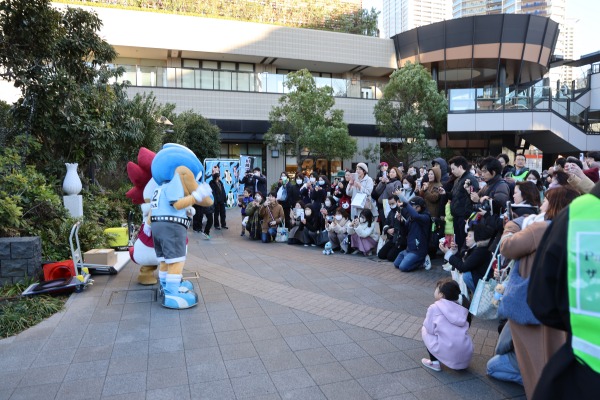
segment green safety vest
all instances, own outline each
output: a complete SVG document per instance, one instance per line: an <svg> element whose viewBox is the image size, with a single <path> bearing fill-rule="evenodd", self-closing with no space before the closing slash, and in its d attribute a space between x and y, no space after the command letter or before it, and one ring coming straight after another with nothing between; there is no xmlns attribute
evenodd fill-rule
<svg viewBox="0 0 600 400"><path fill-rule="evenodd" d="M591 194L586 194L574 200L569 208L567 272L570 315L570 321L572 333L572 349L577 358L585 363L596 372L600 374L600 199Z"/></svg>
<svg viewBox="0 0 600 400"><path fill-rule="evenodd" d="M525 170L525 171L518 175L515 175L513 172L513 178L516 180L514 181L520 182L525 180L525 178L529 172L529 170ZM515 171L516 173L516 168Z"/></svg>

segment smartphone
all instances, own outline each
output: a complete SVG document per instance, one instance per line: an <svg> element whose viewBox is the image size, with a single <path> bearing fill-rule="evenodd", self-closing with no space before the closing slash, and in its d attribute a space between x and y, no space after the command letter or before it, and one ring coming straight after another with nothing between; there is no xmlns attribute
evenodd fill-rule
<svg viewBox="0 0 600 400"><path fill-rule="evenodd" d="M387 171L383 171L382 175L383 177L387 177Z"/></svg>
<svg viewBox="0 0 600 400"><path fill-rule="evenodd" d="M507 205L506 205L508 220L512 220L513 219L512 210L511 202L509 201L507 201Z"/></svg>
<svg viewBox="0 0 600 400"><path fill-rule="evenodd" d="M356 173L352 173L352 177L353 181L356 181L354 182L358 181L358 174Z"/></svg>
<svg viewBox="0 0 600 400"><path fill-rule="evenodd" d="M584 162L584 153L580 153L579 158L582 163Z"/></svg>

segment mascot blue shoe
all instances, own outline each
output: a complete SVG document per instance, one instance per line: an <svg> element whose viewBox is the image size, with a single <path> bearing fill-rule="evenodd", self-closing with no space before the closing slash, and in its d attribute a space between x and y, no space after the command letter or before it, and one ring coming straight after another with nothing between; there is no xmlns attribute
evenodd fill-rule
<svg viewBox="0 0 600 400"><path fill-rule="evenodd" d="M198 297L196 293L181 285L182 284L180 275L173 275L169 274L166 279L166 284L164 290L164 295L162 303L162 306L173 309L185 309L193 307L198 304Z"/></svg>

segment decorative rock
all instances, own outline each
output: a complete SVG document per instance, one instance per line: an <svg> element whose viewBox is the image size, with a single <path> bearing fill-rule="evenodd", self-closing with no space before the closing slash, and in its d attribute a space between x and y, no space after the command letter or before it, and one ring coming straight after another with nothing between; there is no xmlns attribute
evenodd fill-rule
<svg viewBox="0 0 600 400"><path fill-rule="evenodd" d="M41 242L39 237L19 237L17 238L13 238L11 245L11 259L15 259L32 258L34 255L34 251L37 247L37 242Z"/></svg>
<svg viewBox="0 0 600 400"><path fill-rule="evenodd" d="M11 260L2 260L0 263L0 275L3 277L25 277L28 265L28 259L13 259Z"/></svg>
<svg viewBox="0 0 600 400"><path fill-rule="evenodd" d="M0 238L0 260L5 259L10 259L11 257L11 246L10 246L12 238Z"/></svg>

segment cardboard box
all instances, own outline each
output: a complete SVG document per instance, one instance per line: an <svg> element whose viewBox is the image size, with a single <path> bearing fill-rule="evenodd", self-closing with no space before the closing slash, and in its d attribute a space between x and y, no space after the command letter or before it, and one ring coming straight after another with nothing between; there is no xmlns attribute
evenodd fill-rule
<svg viewBox="0 0 600 400"><path fill-rule="evenodd" d="M84 263L89 264L95 264L113 266L117 263L117 256L114 249L94 249L84 253Z"/></svg>

